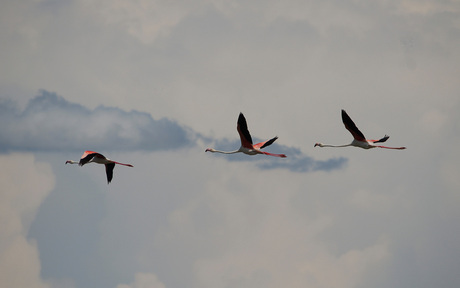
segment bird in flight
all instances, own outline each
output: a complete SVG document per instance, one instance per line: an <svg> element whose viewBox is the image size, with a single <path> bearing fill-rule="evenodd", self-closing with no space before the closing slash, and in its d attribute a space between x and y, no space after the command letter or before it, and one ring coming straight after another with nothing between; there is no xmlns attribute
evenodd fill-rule
<svg viewBox="0 0 460 288"><path fill-rule="evenodd" d="M286 158L286 154L274 154L259 150L272 144L278 138L277 136L271 139L261 143L253 144L251 135L248 130L246 119L242 113L240 113L237 123L237 130L239 134L241 142L241 146L238 150L232 151L221 151L210 148L206 149L205 152L214 152L226 154L232 154L241 152L242 153L250 155L263 154L271 156Z"/></svg>
<svg viewBox="0 0 460 288"><path fill-rule="evenodd" d="M321 147L343 147L352 146L359 147L365 149L378 148L395 149L399 150L406 149L406 147L392 147L382 146L375 143L382 143L388 140L390 136L386 135L382 138L378 140L368 140L364 137L363 133L359 130L355 124L346 112L345 110L342 110L342 120L344 124L346 129L353 135L354 139L350 144L340 145L331 145L320 143L315 143L314 147L318 146Z"/></svg>
<svg viewBox="0 0 460 288"><path fill-rule="evenodd" d="M71 160L67 160L64 164L78 164L82 166L88 163L92 163L103 164L105 165L106 173L108 184L110 183L113 177L113 171L116 163L117 164L122 165L130 167L134 166L130 164L126 164L114 161L107 158L101 154L93 151L85 151L81 157L81 158L79 162Z"/></svg>

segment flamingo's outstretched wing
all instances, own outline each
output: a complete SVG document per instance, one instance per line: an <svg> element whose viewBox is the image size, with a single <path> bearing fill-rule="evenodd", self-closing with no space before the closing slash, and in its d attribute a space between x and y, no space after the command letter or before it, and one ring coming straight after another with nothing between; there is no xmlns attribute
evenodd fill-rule
<svg viewBox="0 0 460 288"><path fill-rule="evenodd" d="M92 151L85 151L81 157L80 162L79 160L79 165L82 166L88 163L92 158L96 157L100 157L105 158L102 154Z"/></svg>
<svg viewBox="0 0 460 288"><path fill-rule="evenodd" d="M277 136L273 138L264 142L261 142L253 145L255 146L253 147L261 149L266 147L274 143L278 138Z"/></svg>
<svg viewBox="0 0 460 288"><path fill-rule="evenodd" d="M387 136L386 134L384 137L378 140L370 140L374 143L382 143L388 140L389 138L388 134Z"/></svg>
<svg viewBox="0 0 460 288"><path fill-rule="evenodd" d="M358 140L359 141L366 141L366 140L363 134L357 127L353 121L343 109L342 112L342 120L347 130L353 135L354 139Z"/></svg>
<svg viewBox="0 0 460 288"><path fill-rule="evenodd" d="M239 116L237 124L237 130L240 136L242 146L248 148L252 148L252 144L253 144L251 135L250 134L248 130L246 119L242 113L240 113Z"/></svg>
<svg viewBox="0 0 460 288"><path fill-rule="evenodd" d="M115 163L107 163L109 164L105 164L106 173L107 177L108 184L110 183L113 177L113 172L115 165Z"/></svg>

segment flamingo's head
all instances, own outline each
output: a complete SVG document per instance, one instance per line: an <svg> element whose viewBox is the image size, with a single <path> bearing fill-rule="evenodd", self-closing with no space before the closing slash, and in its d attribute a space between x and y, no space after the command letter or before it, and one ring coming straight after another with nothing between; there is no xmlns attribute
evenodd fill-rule
<svg viewBox="0 0 460 288"><path fill-rule="evenodd" d="M207 152L212 152L215 150L211 148L208 148L204 151Z"/></svg>
<svg viewBox="0 0 460 288"><path fill-rule="evenodd" d="M67 164L74 164L79 163L72 160L68 160L64 163Z"/></svg>
<svg viewBox="0 0 460 288"><path fill-rule="evenodd" d="M314 147L319 146L319 147L323 147L323 144L321 143L315 143Z"/></svg>

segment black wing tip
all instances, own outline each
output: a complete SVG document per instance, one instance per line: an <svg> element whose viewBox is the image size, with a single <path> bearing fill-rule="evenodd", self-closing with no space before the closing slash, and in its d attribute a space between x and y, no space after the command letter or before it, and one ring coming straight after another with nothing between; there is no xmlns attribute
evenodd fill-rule
<svg viewBox="0 0 460 288"><path fill-rule="evenodd" d="M354 124L353 120L351 118L347 113L346 111L342 109L341 115L342 119L343 122L346 123L352 123Z"/></svg>
<svg viewBox="0 0 460 288"><path fill-rule="evenodd" d="M113 177L113 172L115 165L115 163L108 163L110 164L105 164L107 179L108 184L112 181Z"/></svg>
<svg viewBox="0 0 460 288"><path fill-rule="evenodd" d="M238 119L238 124L242 125L247 126L247 123L244 115L242 115L244 114L240 112Z"/></svg>
<svg viewBox="0 0 460 288"><path fill-rule="evenodd" d="M243 114L240 111L239 117L237 122L237 126L239 130L245 139L247 141L251 144L253 144L252 139L252 138L248 129L247 122Z"/></svg>
<svg viewBox="0 0 460 288"><path fill-rule="evenodd" d="M260 149L264 148L274 143L278 138L278 136L276 136L266 142L265 144L260 147Z"/></svg>
<svg viewBox="0 0 460 288"><path fill-rule="evenodd" d="M382 143L386 141L390 138L386 133L385 136L382 138L374 142L375 143Z"/></svg>

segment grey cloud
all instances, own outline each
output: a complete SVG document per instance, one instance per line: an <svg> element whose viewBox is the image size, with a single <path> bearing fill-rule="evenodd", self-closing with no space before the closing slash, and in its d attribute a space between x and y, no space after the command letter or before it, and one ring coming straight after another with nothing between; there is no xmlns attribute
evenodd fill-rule
<svg viewBox="0 0 460 288"><path fill-rule="evenodd" d="M250 156L239 153L237 154L227 155L216 153L214 155L225 158L229 161L256 161L256 165L260 168L265 170L276 169L287 169L293 172L331 171L332 170L344 168L347 163L348 159L343 157L335 158L331 158L327 160L316 160L313 158L302 153L300 149L275 143L265 149L268 152L280 154L286 154L287 158L266 157L259 155ZM240 140L231 141L227 139L223 139L214 143L216 149L227 151L232 151L238 149L240 146ZM254 139L254 142L261 142L261 139Z"/></svg>
<svg viewBox="0 0 460 288"><path fill-rule="evenodd" d="M213 139L200 135L191 129L180 125L173 121L165 118L155 120L149 113L136 111L127 111L113 107L101 106L91 109L79 104L70 102L55 93L42 90L39 95L29 101L25 109L21 110L10 100L4 100L0 102L0 151L27 151L56 152L94 150L98 151L119 150L123 151L142 150L152 151L159 150L179 149L196 145L198 139L213 143ZM275 159L271 157L250 156L241 154L230 155L212 155L218 157L224 157L229 161L248 161L255 162L257 167L264 170L275 169L287 169L294 172L328 171L343 168L347 161L347 158L334 158L324 161L317 160L302 153L300 149L274 143L267 151L286 154L289 158L283 159ZM222 150L236 150L240 145L238 138L232 141L225 139L214 141L214 145Z"/></svg>
<svg viewBox="0 0 460 288"><path fill-rule="evenodd" d="M119 108L100 106L92 110L82 105L70 102L54 93L42 90L39 95L29 101L25 109L20 111L11 100L0 101L0 126L0 151L68 151L92 149L97 150L162 150L175 149L194 144L195 134L187 128L182 126L171 120L163 118L158 120L154 119L148 113L136 111L125 111Z"/></svg>

